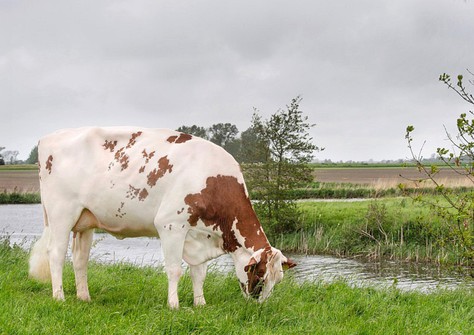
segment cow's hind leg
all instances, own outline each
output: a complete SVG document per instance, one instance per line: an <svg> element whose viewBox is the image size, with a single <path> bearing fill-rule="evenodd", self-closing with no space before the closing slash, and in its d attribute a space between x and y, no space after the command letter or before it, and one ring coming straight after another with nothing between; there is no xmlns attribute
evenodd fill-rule
<svg viewBox="0 0 474 335"><path fill-rule="evenodd" d="M69 242L70 228L59 226L51 229L51 236L48 247L49 262L50 266L53 298L57 300L64 300L63 281L62 274L63 276L63 268Z"/></svg>
<svg viewBox="0 0 474 335"><path fill-rule="evenodd" d="M204 296L203 290L203 286L206 275L207 267L207 262L199 265L189 265L190 269L190 273L193 285L194 299L194 305L197 306L205 305L206 303Z"/></svg>
<svg viewBox="0 0 474 335"><path fill-rule="evenodd" d="M63 280L62 281L63 268L67 251L69 240L71 230L80 215L80 211L72 208L63 208L59 207L52 210L48 210L48 221L50 229L50 237L48 245L48 252L51 275L53 298L60 300L64 300Z"/></svg>
<svg viewBox="0 0 474 335"><path fill-rule="evenodd" d="M85 301L90 301L90 297L88 288L87 273L87 265L90 253L92 243L93 239L93 229L89 229L82 232L74 233L74 236L72 244L72 257L75 276L77 295L78 299Z"/></svg>

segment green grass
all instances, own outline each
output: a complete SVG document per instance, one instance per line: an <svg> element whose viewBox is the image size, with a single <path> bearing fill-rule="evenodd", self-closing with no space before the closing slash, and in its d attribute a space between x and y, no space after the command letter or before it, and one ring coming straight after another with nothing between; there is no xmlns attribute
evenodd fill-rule
<svg viewBox="0 0 474 335"><path fill-rule="evenodd" d="M0 204L39 204L41 201L40 194L38 193L33 193L13 192L9 192L5 191L0 193Z"/></svg>
<svg viewBox="0 0 474 335"><path fill-rule="evenodd" d="M171 311L166 306L167 279L161 269L139 268L124 264L112 265L91 264L89 273L92 302L86 303L76 300L71 265L67 263L64 279L66 302L57 302L51 299L51 288L49 284L41 284L29 279L27 275L27 255L20 247L8 247L8 242L2 242L0 248L0 334L273 334L474 334L474 295L472 289L462 288L453 291L441 290L431 294L401 292L397 289L355 288L344 282L325 284L317 282L297 283L289 277L276 287L275 291L267 302L260 304L244 299L235 276L210 272L205 284L205 292L208 304L204 307L196 308L192 306L192 288L189 276L185 275L180 284L181 310Z"/></svg>
<svg viewBox="0 0 474 335"><path fill-rule="evenodd" d="M0 165L0 172L3 171L17 171L32 170L36 171L38 170L38 166L35 164L22 164L18 165Z"/></svg>
<svg viewBox="0 0 474 335"><path fill-rule="evenodd" d="M452 233L452 228L431 212L427 207L408 198L384 198L384 199L349 202L336 201L332 202L302 202L297 204L302 212L302 223L298 230L292 233L272 237L272 241L275 246L284 250L312 254L329 254L348 257L361 256L368 258L385 258L409 261L422 261L435 262L441 264L468 264L471 260L464 257L463 252Z"/></svg>

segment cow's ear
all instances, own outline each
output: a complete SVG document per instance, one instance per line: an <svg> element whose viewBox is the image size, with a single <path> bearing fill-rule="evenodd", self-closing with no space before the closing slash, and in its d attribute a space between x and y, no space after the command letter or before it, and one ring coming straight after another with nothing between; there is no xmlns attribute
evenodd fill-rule
<svg viewBox="0 0 474 335"><path fill-rule="evenodd" d="M290 260L291 259L286 259L286 261L282 262L282 266L283 270L287 270L296 266L297 264Z"/></svg>
<svg viewBox="0 0 474 335"><path fill-rule="evenodd" d="M257 264L257 260L253 257L251 257L249 262L248 265L245 266L244 269L245 272L248 272L254 268Z"/></svg>

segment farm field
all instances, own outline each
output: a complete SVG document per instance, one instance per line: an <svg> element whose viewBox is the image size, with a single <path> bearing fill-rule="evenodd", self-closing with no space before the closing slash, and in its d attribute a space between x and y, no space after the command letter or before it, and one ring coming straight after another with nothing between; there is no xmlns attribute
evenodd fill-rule
<svg viewBox="0 0 474 335"><path fill-rule="evenodd" d="M389 188L396 187L401 183L408 183L412 180L423 178L423 176L416 167L343 167L339 168L314 168L314 172L316 181L326 183L345 183L362 185L366 185L370 187L381 188ZM441 168L437 178L447 186L472 186L466 179L466 177L451 169L447 168Z"/></svg>
<svg viewBox="0 0 474 335"><path fill-rule="evenodd" d="M362 185L377 188L394 188L400 183L409 183L407 179L420 179L422 176L415 167L368 167L364 168L356 167L347 167L333 168L315 168L314 171L316 181L324 183L342 183ZM16 168L8 166L0 167L0 191L28 193L32 193L39 192L39 183L38 174L35 166L19 166ZM438 176L441 182L448 186L471 186L465 178L454 171L450 169L441 169Z"/></svg>
<svg viewBox="0 0 474 335"><path fill-rule="evenodd" d="M37 171L25 170L5 170L7 171L0 170L0 191L14 192L13 191L24 193L34 193L39 192L39 180Z"/></svg>

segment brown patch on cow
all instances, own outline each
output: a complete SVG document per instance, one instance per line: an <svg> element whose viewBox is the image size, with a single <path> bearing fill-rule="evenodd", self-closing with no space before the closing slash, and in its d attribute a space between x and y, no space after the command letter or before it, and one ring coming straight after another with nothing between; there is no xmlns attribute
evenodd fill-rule
<svg viewBox="0 0 474 335"><path fill-rule="evenodd" d="M145 166L142 166L141 168L140 166L139 173L143 173L145 170Z"/></svg>
<svg viewBox="0 0 474 335"><path fill-rule="evenodd" d="M145 148L142 152L143 156L145 159L145 164L148 164L151 158L154 157L155 151L153 151L148 154L146 151L146 150Z"/></svg>
<svg viewBox="0 0 474 335"><path fill-rule="evenodd" d="M118 142L115 140L116 141L111 141L105 140L105 142L102 146L106 149L104 150L110 150L110 152L113 152L115 150L115 146L116 146Z"/></svg>
<svg viewBox="0 0 474 335"><path fill-rule="evenodd" d="M138 197L139 201L144 201L147 197L149 195L148 191L144 188L139 192Z"/></svg>
<svg viewBox="0 0 474 335"><path fill-rule="evenodd" d="M131 148L134 144L135 146L136 141L136 138L140 136L142 133L142 131L139 131L135 133L132 133L131 137L126 147L127 148Z"/></svg>
<svg viewBox="0 0 474 335"><path fill-rule="evenodd" d="M121 148L116 152L114 156L116 161L121 164L121 171L122 171L128 168L129 161L129 157L125 152L125 148Z"/></svg>
<svg viewBox="0 0 474 335"><path fill-rule="evenodd" d="M150 172L147 176L147 184L151 187L155 186L158 180L159 179L163 177L166 173L166 172L171 173L173 165L169 164L169 161L166 155L165 157L161 157L158 161L158 168L156 168Z"/></svg>
<svg viewBox="0 0 474 335"><path fill-rule="evenodd" d="M168 137L167 141L170 143L175 143L177 144L184 143L192 139L192 135L187 134L183 133L180 133L180 135L175 135Z"/></svg>
<svg viewBox="0 0 474 335"><path fill-rule="evenodd" d="M129 185L129 189L126 194L126 198L128 198L132 200L136 198L138 198L139 201L143 201L147 198L149 194L147 190L144 188L142 189L133 187L132 185Z"/></svg>
<svg viewBox="0 0 474 335"><path fill-rule="evenodd" d="M256 250L270 246L253 209L249 199L246 195L244 185L238 182L235 177L218 175L217 177L208 177L206 183L206 187L199 193L187 195L184 200L188 207L189 216L188 221L192 226L196 226L199 219L203 221L206 226L212 226L213 230L221 229L224 242L223 246L225 251L232 252L242 246L237 239L233 226L235 221L236 228L244 239L244 244L246 248L252 248Z"/></svg>
<svg viewBox="0 0 474 335"><path fill-rule="evenodd" d="M173 135L173 136L168 137L167 141L170 143L174 143L178 137L177 135Z"/></svg>
<svg viewBox="0 0 474 335"><path fill-rule="evenodd" d="M140 192L140 188L136 188L131 185L129 185L129 189L126 194L126 198L134 199L138 196Z"/></svg>
<svg viewBox="0 0 474 335"><path fill-rule="evenodd" d="M121 206L118 208L117 212L116 217L123 218L124 215L125 217L126 213L124 212L122 212L122 210L124 207L125 203L123 202L121 202Z"/></svg>
<svg viewBox="0 0 474 335"><path fill-rule="evenodd" d="M47 169L50 175L52 170L52 166L53 156L51 155L50 154L46 162L46 167L45 165L46 171Z"/></svg>

